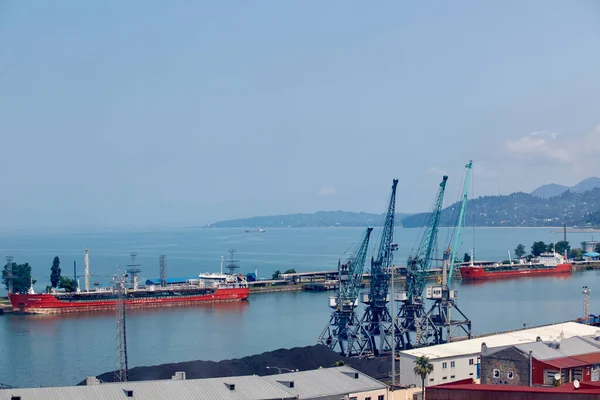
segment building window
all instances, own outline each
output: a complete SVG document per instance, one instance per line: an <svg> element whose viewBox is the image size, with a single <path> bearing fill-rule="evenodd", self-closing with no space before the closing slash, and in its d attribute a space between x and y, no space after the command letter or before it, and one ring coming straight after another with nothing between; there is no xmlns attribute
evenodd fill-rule
<svg viewBox="0 0 600 400"><path fill-rule="evenodd" d="M507 374L507 378L511 380L514 378L514 373L511 371L510 370Z"/></svg>
<svg viewBox="0 0 600 400"><path fill-rule="evenodd" d="M384 400L384 395L378 395L378 400Z"/></svg>
<svg viewBox="0 0 600 400"><path fill-rule="evenodd" d="M447 362L443 362L442 365L442 369L446 369L447 367Z"/></svg>
<svg viewBox="0 0 600 400"><path fill-rule="evenodd" d="M447 378L446 376L441 379L445 380L447 379Z"/></svg>
<svg viewBox="0 0 600 400"><path fill-rule="evenodd" d="M432 378L430 378L429 381L432 382L435 380Z"/></svg>
<svg viewBox="0 0 600 400"><path fill-rule="evenodd" d="M474 365L474 359L469 359L469 365Z"/></svg>
<svg viewBox="0 0 600 400"><path fill-rule="evenodd" d="M357 400L357 397L350 397L350 400Z"/></svg>
<svg viewBox="0 0 600 400"><path fill-rule="evenodd" d="M454 379L455 377L455 375L451 375L451 377L449 378Z"/></svg>
<svg viewBox="0 0 600 400"><path fill-rule="evenodd" d="M469 376L473 376L473 373L469 373Z"/></svg>
<svg viewBox="0 0 600 400"><path fill-rule="evenodd" d="M365 399L363 400L371 400L371 397L365 397Z"/></svg>
<svg viewBox="0 0 600 400"><path fill-rule="evenodd" d="M500 371L498 369L494 369L493 372L493 377L495 378L499 378L500 376Z"/></svg>
<svg viewBox="0 0 600 400"><path fill-rule="evenodd" d="M455 361L451 361L450 363L450 367L453 368L455 367Z"/></svg>

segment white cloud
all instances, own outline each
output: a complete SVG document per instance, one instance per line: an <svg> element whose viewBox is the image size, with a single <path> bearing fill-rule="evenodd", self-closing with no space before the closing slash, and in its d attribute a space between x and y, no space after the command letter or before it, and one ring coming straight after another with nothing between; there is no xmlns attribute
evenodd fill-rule
<svg viewBox="0 0 600 400"><path fill-rule="evenodd" d="M571 167L573 172L580 174L584 174L598 170L600 167L600 157L598 156L597 143L600 143L600 124L590 132L585 134L565 136L550 132L540 131L534 132L518 139L506 142L506 148L511 155L528 158L538 162L543 162L547 163L555 162L559 165L567 165Z"/></svg>
<svg viewBox="0 0 600 400"><path fill-rule="evenodd" d="M327 186L322 188L321 188L318 193L319 195L324 196L332 196L336 194L336 190L334 188Z"/></svg>
<svg viewBox="0 0 600 400"><path fill-rule="evenodd" d="M572 163L574 159L571 153L568 151L563 142L556 139L556 134L552 133L538 132L533 132L532 134L506 143L506 148L513 154L532 156L540 156L549 159L553 159L565 163Z"/></svg>

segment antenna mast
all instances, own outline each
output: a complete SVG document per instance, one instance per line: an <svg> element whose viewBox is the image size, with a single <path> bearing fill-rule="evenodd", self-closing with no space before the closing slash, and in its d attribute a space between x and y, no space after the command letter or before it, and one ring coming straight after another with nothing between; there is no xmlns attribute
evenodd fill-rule
<svg viewBox="0 0 600 400"><path fill-rule="evenodd" d="M133 290L137 290L138 288L138 275L141 271L140 267L142 266L136 262L137 253L132 252L130 255L131 259L131 263L126 266L130 267L125 271L131 276L131 279Z"/></svg>
<svg viewBox="0 0 600 400"><path fill-rule="evenodd" d="M160 279L160 283L161 287L165 287L166 285L166 256L164 255L160 255L159 257Z"/></svg>
<svg viewBox="0 0 600 400"><path fill-rule="evenodd" d="M127 275L125 274L121 276L117 275L115 278L115 285L114 289L117 295L116 311L117 329L117 335L116 360L117 368L115 372L115 382L126 382L128 379L128 362L127 353L126 330L126 322L125 299L127 290L126 287L126 281Z"/></svg>
<svg viewBox="0 0 600 400"><path fill-rule="evenodd" d="M9 295L13 293L13 266L12 264L13 260L13 256L8 255L10 256L6 256L7 266L8 266L7 271L8 291Z"/></svg>
<svg viewBox="0 0 600 400"><path fill-rule="evenodd" d="M235 271L236 270L240 268L238 264L235 264L239 261L238 260L234 260L234 254L236 253L236 249L231 249L229 250L230 256L229 264L225 267L230 270L229 271L230 274L233 275Z"/></svg>
<svg viewBox="0 0 600 400"><path fill-rule="evenodd" d="M89 251L87 247L86 246L85 251L84 265L85 283L85 290L87 293L90 289L89 284Z"/></svg>
<svg viewBox="0 0 600 400"><path fill-rule="evenodd" d="M590 290L587 285L585 285L582 292L584 295L584 323L588 324L589 322L590 308Z"/></svg>

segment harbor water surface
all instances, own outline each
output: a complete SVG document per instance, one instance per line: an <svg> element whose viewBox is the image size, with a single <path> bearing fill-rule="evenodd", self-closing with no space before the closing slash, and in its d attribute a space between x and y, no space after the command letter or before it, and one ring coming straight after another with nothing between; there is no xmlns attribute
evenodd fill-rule
<svg viewBox="0 0 600 400"><path fill-rule="evenodd" d="M220 255L228 256L228 249L235 247L242 273L257 271L260 277L270 277L273 271L293 268L299 271L334 270L339 258L363 232L358 228L283 228L268 230L264 233L245 233L243 229L176 229L160 231L26 234L0 235L0 254L12 255L17 263L28 262L32 265L36 291L42 291L48 283L53 256L60 256L63 275L73 276L73 261L77 262L79 276L83 271L83 248L90 248L90 270L94 275L90 281L108 285L112 276L129 263L129 252L137 252L142 267L141 280L158 277L158 255L167 255L167 275L171 277L218 271ZM330 292L290 292L284 293L253 294L248 302L171 308L129 310L127 323L129 359L129 367L194 360L218 360L241 357L275 349L312 345L327 323L330 313L327 303ZM116 326L114 313L103 313L60 315L7 315L0 317L0 383L21 387L27 387L76 384L87 376L95 375L115 369ZM583 314L582 285L590 285L592 313L597 312L594 290L600 272L585 271L566 276L516 279L469 284L453 283L459 292L458 304L473 322L473 332L477 334L574 319ZM477 228L464 231L460 255L474 247L476 259L502 260L508 258L507 252L521 242L528 248L535 239L549 242L562 240L562 234L554 233L548 228ZM420 229L396 229L396 241L399 245L395 263L401 265L411 251ZM590 239L589 234L570 234L569 239L573 247L578 247L580 241ZM439 243L447 242L448 232L441 229ZM379 238L376 229L372 238Z"/></svg>

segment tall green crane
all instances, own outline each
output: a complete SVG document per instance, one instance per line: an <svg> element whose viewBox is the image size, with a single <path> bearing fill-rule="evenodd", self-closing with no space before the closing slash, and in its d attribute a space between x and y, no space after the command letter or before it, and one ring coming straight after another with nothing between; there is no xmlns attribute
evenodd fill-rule
<svg viewBox="0 0 600 400"><path fill-rule="evenodd" d="M448 176L443 176L434 203L432 210L427 216L422 233L419 238L417 247L408 258L407 265L406 290L399 293L397 300L402 301L394 325L396 332L396 348L405 349L420 345L425 336L421 333L427 330L432 321L423 321L426 313L422 295L427 282L427 277L436 245L440 219ZM414 331L415 339L410 336Z"/></svg>

